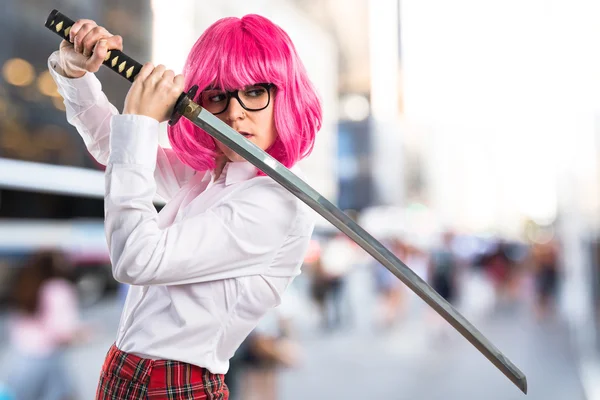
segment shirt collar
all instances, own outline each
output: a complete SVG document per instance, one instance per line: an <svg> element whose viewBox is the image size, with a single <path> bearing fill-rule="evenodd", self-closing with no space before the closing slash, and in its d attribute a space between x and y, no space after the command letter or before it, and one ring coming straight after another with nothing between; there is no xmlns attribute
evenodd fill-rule
<svg viewBox="0 0 600 400"><path fill-rule="evenodd" d="M222 173L225 174L225 182L226 186L236 183L248 180L256 176L258 171L256 167L247 161L241 162L229 162L226 164Z"/></svg>

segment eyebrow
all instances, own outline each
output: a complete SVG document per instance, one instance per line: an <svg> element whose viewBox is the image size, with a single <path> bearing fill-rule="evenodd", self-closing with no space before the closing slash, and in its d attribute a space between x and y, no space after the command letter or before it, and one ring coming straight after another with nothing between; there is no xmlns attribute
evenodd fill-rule
<svg viewBox="0 0 600 400"><path fill-rule="evenodd" d="M225 92L229 92L229 91L220 87L219 87L212 84L208 86L202 91L212 91L212 90ZM256 83L251 83L247 84L240 88L234 90L246 89L246 88L258 85L263 85L267 83L261 82L254 82Z"/></svg>

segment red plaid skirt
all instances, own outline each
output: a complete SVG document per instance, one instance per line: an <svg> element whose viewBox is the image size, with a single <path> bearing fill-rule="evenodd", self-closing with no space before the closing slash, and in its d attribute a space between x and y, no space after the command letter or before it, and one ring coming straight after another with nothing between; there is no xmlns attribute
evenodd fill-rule
<svg viewBox="0 0 600 400"><path fill-rule="evenodd" d="M214 374L203 368L182 362L167 360L155 360L145 359L120 351L114 344L109 350L102 368L96 395L96 400L128 400L132 399L173 400L204 399L227 400L229 396L228 388L224 382L224 374Z"/></svg>

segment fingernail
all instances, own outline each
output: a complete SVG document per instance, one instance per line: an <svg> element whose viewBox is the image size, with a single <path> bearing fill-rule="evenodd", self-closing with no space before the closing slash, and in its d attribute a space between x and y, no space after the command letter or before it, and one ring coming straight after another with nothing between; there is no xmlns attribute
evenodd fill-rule
<svg viewBox="0 0 600 400"><path fill-rule="evenodd" d="M104 46L108 45L107 44L107 41L103 39L104 40L101 40L99 41L99 45Z"/></svg>

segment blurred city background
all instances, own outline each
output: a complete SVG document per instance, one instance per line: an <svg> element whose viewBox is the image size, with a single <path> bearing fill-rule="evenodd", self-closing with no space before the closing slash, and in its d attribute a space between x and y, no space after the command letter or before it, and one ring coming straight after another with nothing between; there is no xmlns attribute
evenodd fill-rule
<svg viewBox="0 0 600 400"><path fill-rule="evenodd" d="M103 174L74 128L67 124L63 103L47 70L47 59L60 40L42 26L54 7L73 19L88 18L123 36L125 52L142 63L149 60L180 71L189 49L203 30L220 17L258 13L272 19L289 33L322 97L326 117L313 154L301 164L310 184L359 222L445 297L527 375L531 400L600 400L600 163L600 3L593 0L262 0L258 1L136 0L2 0L0 57L0 393L9 391L10 354L16 347L29 345L11 323L13 298L51 276L27 261L41 249L54 249L53 258L76 291L75 301L64 303L78 312L59 316L54 328L71 331L61 347L68 362L64 377L72 381L76 399L92 399L105 353L113 342L126 289L112 279L103 228ZM293 284L280 307L266 317L238 351L226 379L234 399L520 399L525 397L505 376L399 281L325 221L320 219L301 275ZM110 100L120 109L130 84L106 69L97 73Z"/></svg>

